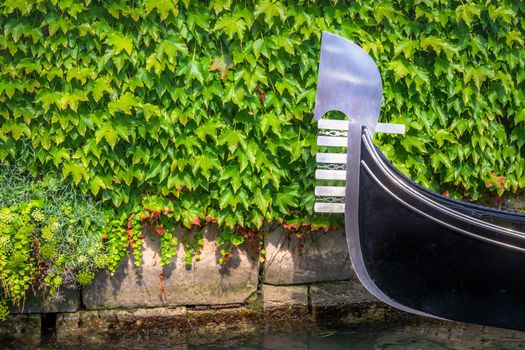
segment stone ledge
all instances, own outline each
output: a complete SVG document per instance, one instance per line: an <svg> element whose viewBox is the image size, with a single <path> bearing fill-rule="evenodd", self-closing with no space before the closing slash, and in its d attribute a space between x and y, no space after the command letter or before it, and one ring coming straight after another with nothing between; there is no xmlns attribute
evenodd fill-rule
<svg viewBox="0 0 525 350"><path fill-rule="evenodd" d="M162 332L168 330L185 330L188 324L186 308L182 307L174 308L162 308L123 310L106 310L82 311L74 313L60 314L57 316L56 329L57 339L66 339L69 337L96 337L114 334L131 334L142 331L155 332Z"/></svg>
<svg viewBox="0 0 525 350"><path fill-rule="evenodd" d="M358 280L353 279L351 280L314 284L310 286L310 291L312 307L322 307L326 308L335 307L344 307L352 305L356 305L366 303L381 303L380 301L367 291L364 287Z"/></svg>
<svg viewBox="0 0 525 350"><path fill-rule="evenodd" d="M221 330L226 331L232 329L238 331L245 331L256 330L256 326L262 319L262 315L255 310L245 307L241 307L228 309L194 310L183 307L171 308L160 307L156 308L142 308L131 310L105 310L83 311L57 315L56 332L58 340L72 337L91 338L105 337L115 335L138 334L181 334L189 332L206 336L206 332L217 332Z"/></svg>
<svg viewBox="0 0 525 350"><path fill-rule="evenodd" d="M240 329L250 330L253 329L255 330L256 324L262 320L260 313L255 310L245 307L240 308L213 310L188 310L188 325L192 332L197 332L205 334L208 331L216 332L217 330Z"/></svg>
<svg viewBox="0 0 525 350"><path fill-rule="evenodd" d="M344 230L340 229L327 232L317 231L305 234L303 238L297 238L296 235L283 229L278 229L269 233L265 240L266 258L264 273L264 283L278 285L300 284L350 279L354 277L350 262Z"/></svg>
<svg viewBox="0 0 525 350"><path fill-rule="evenodd" d="M356 278L348 281L333 282L314 284L310 288L311 315L313 320L334 320L353 325L380 324L385 322L402 321L414 319L414 315L399 311L382 302L369 293Z"/></svg>

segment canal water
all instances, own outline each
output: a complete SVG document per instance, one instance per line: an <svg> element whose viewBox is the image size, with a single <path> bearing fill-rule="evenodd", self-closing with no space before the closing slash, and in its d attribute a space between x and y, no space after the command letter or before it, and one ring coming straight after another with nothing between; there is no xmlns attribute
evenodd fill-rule
<svg viewBox="0 0 525 350"><path fill-rule="evenodd" d="M95 338L67 338L59 340L50 338L39 344L0 343L0 349L23 349L34 348L50 350L55 349L178 349L234 349L253 350L257 349L272 350L282 349L291 350L313 349L326 350L349 349L462 349L525 349L525 332L519 332L479 326L440 322L419 322L408 324L396 324L376 326L356 326L336 324L317 324L309 326L291 327L277 329L265 326L244 334L228 332L207 335L173 334L166 332L159 334L131 334L115 337L108 337L103 340Z"/></svg>

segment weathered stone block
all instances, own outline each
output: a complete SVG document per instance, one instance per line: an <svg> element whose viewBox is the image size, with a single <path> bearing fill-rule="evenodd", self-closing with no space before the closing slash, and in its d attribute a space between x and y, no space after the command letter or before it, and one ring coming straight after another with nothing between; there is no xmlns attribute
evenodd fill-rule
<svg viewBox="0 0 525 350"><path fill-rule="evenodd" d="M153 331L170 330L182 330L187 328L187 313L185 307L178 307L176 308L157 308L147 309L127 310L117 311L115 314L121 332L130 333L143 330Z"/></svg>
<svg viewBox="0 0 525 350"><path fill-rule="evenodd" d="M360 304L371 303L382 303L369 293L358 280L354 279L355 280L332 282L315 284L310 287L310 292L311 304L313 309L320 308L344 308Z"/></svg>
<svg viewBox="0 0 525 350"><path fill-rule="evenodd" d="M261 319L261 315L255 310L245 307L239 307L239 308L200 310L188 310L188 321L191 333L199 333L205 336L210 333L214 333L236 329L236 330L240 330L244 329L249 331L255 327Z"/></svg>
<svg viewBox="0 0 525 350"><path fill-rule="evenodd" d="M75 312L73 313L68 313L58 314L56 317L56 332L57 340L67 340L72 338L70 337L78 337L80 331L81 323L80 312Z"/></svg>
<svg viewBox="0 0 525 350"><path fill-rule="evenodd" d="M203 343L207 344L213 343L213 339L222 340L226 337L257 331L260 327L261 315L255 310L245 307L222 309L195 310L184 307L169 308L163 307L154 308L127 310L104 310L82 311L75 313L61 314L57 315L56 330L57 341L67 343L72 341L83 344L99 344L103 341L113 341L122 336L130 335L134 337L139 334L152 335L157 334L181 340L186 339L196 344Z"/></svg>
<svg viewBox="0 0 525 350"><path fill-rule="evenodd" d="M299 306L308 306L308 286L283 286L263 285L263 301L265 309L270 308L278 307Z"/></svg>
<svg viewBox="0 0 525 350"><path fill-rule="evenodd" d="M241 338L249 338L249 334L258 332L261 327L261 315L251 308L243 307L235 308L197 310L197 308L188 308L187 313L187 327L178 333L171 330L167 333L163 334L163 338L167 336L174 340L170 342L177 348L212 348L217 344L228 344L228 339L232 339L233 348L235 348L235 339ZM175 333L175 339L172 337ZM168 344L167 341L162 344Z"/></svg>
<svg viewBox="0 0 525 350"><path fill-rule="evenodd" d="M215 245L217 229L214 225L205 229L204 236L204 245L201 255L201 259L188 266L184 260L184 251L181 244L178 248L178 253L170 265L160 266L160 237L151 232L146 233L144 242L142 267L138 268L134 266L132 258L126 258L112 277L105 271L97 275L92 285L85 287L82 293L83 301L88 309L114 308L125 307L132 308L162 306L242 303L257 289L259 261L257 249L251 245L245 244L236 249L226 265L219 265L220 250ZM185 235L185 231L179 230L176 235L181 236Z"/></svg>
<svg viewBox="0 0 525 350"><path fill-rule="evenodd" d="M104 336L117 333L120 328L117 316L118 310L98 310L90 311L83 310L75 313L65 313L56 315L56 336L58 341L68 341L74 339L89 339L96 340L99 338L103 340Z"/></svg>
<svg viewBox="0 0 525 350"><path fill-rule="evenodd" d="M283 286L263 285L262 291L264 312L267 317L276 318L308 318L308 286Z"/></svg>
<svg viewBox="0 0 525 350"><path fill-rule="evenodd" d="M331 282L315 284L310 287L310 298L312 319L338 319L348 323L365 323L380 322L390 318L394 319L398 318L398 314L391 308L377 299L368 292L356 278L348 281Z"/></svg>
<svg viewBox="0 0 525 350"><path fill-rule="evenodd" d="M349 258L344 230L336 230L325 233L321 231L309 233L300 238L284 229L278 229L270 233L265 240L266 257L264 283L279 285L297 284L349 279L354 276Z"/></svg>

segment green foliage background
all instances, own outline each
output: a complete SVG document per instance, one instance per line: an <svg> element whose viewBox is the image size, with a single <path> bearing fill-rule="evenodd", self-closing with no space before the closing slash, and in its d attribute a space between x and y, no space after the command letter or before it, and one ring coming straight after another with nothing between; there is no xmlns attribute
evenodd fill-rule
<svg viewBox="0 0 525 350"><path fill-rule="evenodd" d="M492 2L440 0L432 1L191 1L187 0L77 1L5 0L0 7L0 113L1 117L0 161L21 163L34 174L55 170L74 182L82 191L102 200L108 215L121 218L144 207L154 210L169 209L171 219L189 226L206 219L230 227L259 228L264 220L305 221L317 226L328 226L328 216L313 216L316 125L312 122L321 32L325 29L357 42L376 60L384 81L384 99L381 120L408 124L407 136L378 136L378 144L402 171L426 187L476 199L488 188L515 191L525 186L523 147L525 140L525 87L524 10L521 0ZM121 229L114 234L127 241Z"/></svg>

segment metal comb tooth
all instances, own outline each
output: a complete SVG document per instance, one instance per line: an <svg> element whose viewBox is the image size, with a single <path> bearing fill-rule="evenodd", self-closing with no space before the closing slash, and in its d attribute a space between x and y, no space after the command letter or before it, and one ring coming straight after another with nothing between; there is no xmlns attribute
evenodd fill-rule
<svg viewBox="0 0 525 350"><path fill-rule="evenodd" d="M316 158L317 163L329 163L346 164L347 160L347 156L346 153L317 153Z"/></svg>
<svg viewBox="0 0 525 350"><path fill-rule="evenodd" d="M319 180L346 180L346 170L316 170L315 174L315 178Z"/></svg>
<svg viewBox="0 0 525 350"><path fill-rule="evenodd" d="M332 130L340 130L347 131L349 126L349 121L345 120L338 120L322 119L318 121L318 129L327 130L325 129ZM404 134L406 129L405 124L382 123L378 123L375 128L375 132L383 133L400 134Z"/></svg>
<svg viewBox="0 0 525 350"><path fill-rule="evenodd" d="M347 147L348 140L347 137L340 137L322 136L318 136L317 140L317 144L320 146L339 147Z"/></svg>
<svg viewBox="0 0 525 350"><path fill-rule="evenodd" d="M315 195L319 197L325 196L338 197L344 197L346 188L345 186L316 186L315 189Z"/></svg>
<svg viewBox="0 0 525 350"><path fill-rule="evenodd" d="M345 204L343 203L324 203L316 202L314 205L314 211L320 213L344 213L345 209Z"/></svg>
<svg viewBox="0 0 525 350"><path fill-rule="evenodd" d="M325 153L321 152L316 155L316 161L318 165L315 175L316 180L335 180L346 181L346 173L347 153ZM317 142L318 146L337 147L347 147L348 143L348 133L349 121L343 120L321 119L318 123L319 132ZM318 199L314 206L315 212L324 213L344 213L345 207L344 203L346 190L346 186L315 186L315 195ZM405 125L397 124L378 123L376 126L376 132L403 134L405 131Z"/></svg>

